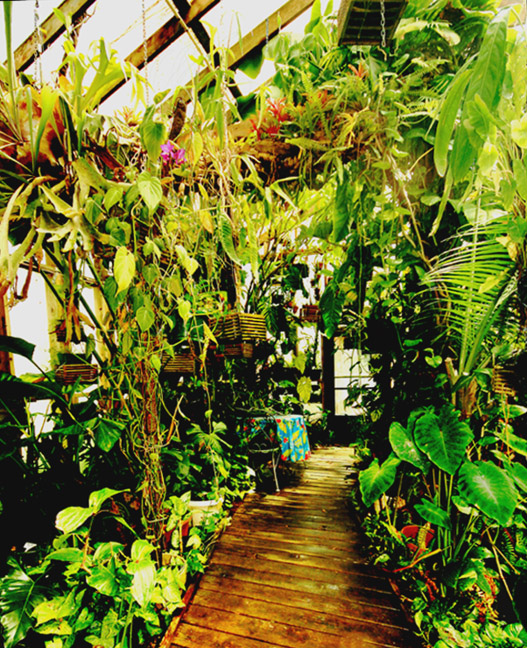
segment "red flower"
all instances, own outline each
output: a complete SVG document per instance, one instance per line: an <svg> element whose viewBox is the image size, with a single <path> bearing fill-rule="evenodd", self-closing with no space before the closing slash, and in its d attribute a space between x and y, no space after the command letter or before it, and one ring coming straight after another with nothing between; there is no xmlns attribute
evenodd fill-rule
<svg viewBox="0 0 527 648"><path fill-rule="evenodd" d="M276 118L279 123L286 121L290 118L289 115L285 109L286 99L282 97L277 99L267 99L267 106L270 113Z"/></svg>

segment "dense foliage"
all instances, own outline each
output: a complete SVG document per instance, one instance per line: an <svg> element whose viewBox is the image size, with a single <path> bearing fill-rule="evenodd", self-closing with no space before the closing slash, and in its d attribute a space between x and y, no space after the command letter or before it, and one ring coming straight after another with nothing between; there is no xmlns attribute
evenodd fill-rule
<svg viewBox="0 0 527 648"><path fill-rule="evenodd" d="M183 538L190 494L233 501L249 485L254 459L241 432L247 414L300 410L312 397L311 373L318 346L299 324L298 304L319 305L322 335L343 337L370 360L373 381L349 391L349 403L360 402L363 413L355 440L363 464L355 500L371 538L375 559L396 576L426 645L517 646L527 643L514 602L525 587L525 508L527 443L523 434L524 282L527 121L527 42L512 10L498 11L493 1L410 1L389 48L337 45L331 3L325 15L316 1L303 39L282 33L266 46L264 55L275 62L276 76L258 93L234 102L227 90L234 71L211 62L229 60L220 49L201 61L211 71L190 87L157 95L139 116L129 108L114 116L101 115L97 105L111 86L126 75L142 81L99 42L91 60L78 53L69 40L55 87L15 77L12 59L0 74L0 292L13 306L30 291L32 271L39 270L54 304L51 324L51 366L21 377L2 374L0 444L2 521L13 533L2 538L1 559L8 562L0 586L0 605L5 645L68 647L82 641L111 648L140 645L162 632L171 613L180 605L187 575L202 571L213 522ZM265 316L267 340L229 343L223 333L234 312ZM32 359L35 347L25 340L3 336L0 349ZM31 401L48 403L44 419L32 413ZM497 379L500 364L514 380L508 387ZM20 294L16 280L24 269L27 279ZM192 112L181 120L181 107L191 100ZM244 61L254 73L261 60ZM10 3L4 3L8 36Z"/></svg>

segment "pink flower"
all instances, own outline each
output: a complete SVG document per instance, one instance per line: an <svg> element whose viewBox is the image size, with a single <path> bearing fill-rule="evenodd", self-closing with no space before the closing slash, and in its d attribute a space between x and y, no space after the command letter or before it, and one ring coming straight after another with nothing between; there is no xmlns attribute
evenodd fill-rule
<svg viewBox="0 0 527 648"><path fill-rule="evenodd" d="M173 162L177 166L181 166L186 162L185 149L180 148L176 149L173 143L169 139L165 144L161 145L161 156L164 163Z"/></svg>

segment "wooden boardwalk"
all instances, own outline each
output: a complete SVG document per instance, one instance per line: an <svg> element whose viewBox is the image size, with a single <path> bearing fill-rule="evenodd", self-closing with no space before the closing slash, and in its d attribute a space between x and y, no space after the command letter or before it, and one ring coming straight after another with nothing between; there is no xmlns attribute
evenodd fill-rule
<svg viewBox="0 0 527 648"><path fill-rule="evenodd" d="M232 523L223 533L213 554L208 568L190 605L185 612L169 645L173 648L328 648L408 647L416 644L386 577L365 564L359 553L360 537L350 517L346 501L349 488L346 478L350 474L351 450L346 448L325 448L315 452L303 467L299 484L272 495L252 495L246 498L235 513Z"/></svg>

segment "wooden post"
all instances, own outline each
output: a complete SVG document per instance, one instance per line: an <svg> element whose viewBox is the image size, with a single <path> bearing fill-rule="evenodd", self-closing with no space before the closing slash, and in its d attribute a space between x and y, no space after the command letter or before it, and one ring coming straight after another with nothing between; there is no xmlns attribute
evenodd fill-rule
<svg viewBox="0 0 527 648"><path fill-rule="evenodd" d="M0 297L0 335L9 335L10 332L8 312L5 301L5 294ZM0 372L13 374L13 364L11 354L6 351L0 351Z"/></svg>

